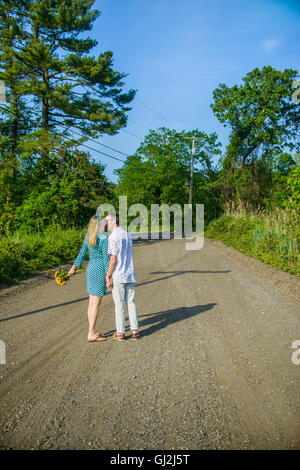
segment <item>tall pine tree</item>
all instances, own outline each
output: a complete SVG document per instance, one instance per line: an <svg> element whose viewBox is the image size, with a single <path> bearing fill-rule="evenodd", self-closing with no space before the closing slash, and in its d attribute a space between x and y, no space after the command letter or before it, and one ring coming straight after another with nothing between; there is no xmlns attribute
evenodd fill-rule
<svg viewBox="0 0 300 470"><path fill-rule="evenodd" d="M14 53L22 78L22 94L27 104L30 104L30 111L27 116L32 124L30 132L19 140L19 152L24 157L37 155L40 177L46 179L48 174L56 170L50 152L61 145L66 139L64 132L73 125L85 136L95 136L105 133L114 134L127 123L126 112L130 110L128 105L134 97L135 91L123 92L125 74L115 71L113 67L113 55L111 51L104 52L95 57L90 54L98 42L83 34L92 29L93 23L99 15L99 11L92 8L94 2L90 0L33 0L26 2L26 34L22 35L17 49ZM16 8L19 0L10 0L12 7ZM5 76L7 65L2 62L1 66ZM7 86L11 90L11 84L7 81ZM4 16L1 21L5 24L6 20ZM80 139L73 139L74 144Z"/></svg>

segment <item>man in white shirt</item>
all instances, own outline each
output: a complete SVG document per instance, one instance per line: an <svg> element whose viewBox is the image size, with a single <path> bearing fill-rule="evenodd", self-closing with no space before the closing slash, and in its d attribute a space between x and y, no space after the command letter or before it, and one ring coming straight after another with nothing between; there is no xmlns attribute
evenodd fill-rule
<svg viewBox="0 0 300 470"><path fill-rule="evenodd" d="M110 261L106 277L106 283L107 287L113 286L112 293L115 305L116 325L116 332L113 338L118 341L125 341L125 302L127 306L131 331L133 340L139 340L137 312L134 294L135 296L136 279L132 255L132 238L129 233L119 226L119 216L109 214L106 218L108 229L111 233L108 239L108 253L110 256Z"/></svg>

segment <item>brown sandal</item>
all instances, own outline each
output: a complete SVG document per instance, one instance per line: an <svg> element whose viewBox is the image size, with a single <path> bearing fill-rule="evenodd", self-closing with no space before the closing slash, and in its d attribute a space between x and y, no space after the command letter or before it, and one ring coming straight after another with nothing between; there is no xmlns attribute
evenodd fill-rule
<svg viewBox="0 0 300 470"><path fill-rule="evenodd" d="M97 336L103 338L107 338L107 335L104 333L96 333Z"/></svg>
<svg viewBox="0 0 300 470"><path fill-rule="evenodd" d="M138 332L136 333L132 333L132 340L136 341L137 340L140 338L140 334Z"/></svg>
<svg viewBox="0 0 300 470"><path fill-rule="evenodd" d="M92 340L88 340L88 342L102 342L107 340L107 339L106 337L98 336L96 338Z"/></svg>
<svg viewBox="0 0 300 470"><path fill-rule="evenodd" d="M115 333L113 336L113 339L117 341L121 342L125 341L125 334L123 333L124 334L119 334Z"/></svg>

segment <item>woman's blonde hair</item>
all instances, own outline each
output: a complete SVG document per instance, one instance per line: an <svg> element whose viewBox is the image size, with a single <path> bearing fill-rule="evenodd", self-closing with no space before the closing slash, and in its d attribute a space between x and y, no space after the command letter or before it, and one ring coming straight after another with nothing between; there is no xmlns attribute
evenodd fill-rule
<svg viewBox="0 0 300 470"><path fill-rule="evenodd" d="M98 222L99 220L97 215L93 215L95 216L92 216L89 222L86 239L89 246L94 247L96 246L97 242L97 236Z"/></svg>

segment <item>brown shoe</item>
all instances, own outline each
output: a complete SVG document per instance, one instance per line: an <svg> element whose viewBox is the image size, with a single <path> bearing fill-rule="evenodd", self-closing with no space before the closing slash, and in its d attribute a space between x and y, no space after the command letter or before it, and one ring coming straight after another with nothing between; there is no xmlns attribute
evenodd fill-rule
<svg viewBox="0 0 300 470"><path fill-rule="evenodd" d="M132 333L132 340L135 340L133 341L140 339L140 335L137 331L137 333Z"/></svg>
<svg viewBox="0 0 300 470"><path fill-rule="evenodd" d="M113 336L113 339L117 341L121 342L125 341L125 336L124 332L123 334L117 333L119 334L115 333Z"/></svg>

